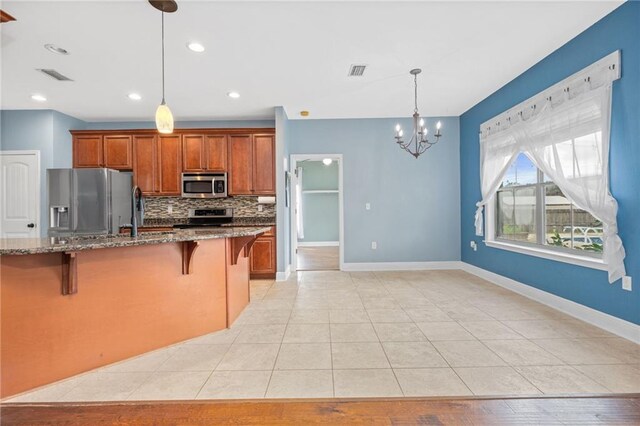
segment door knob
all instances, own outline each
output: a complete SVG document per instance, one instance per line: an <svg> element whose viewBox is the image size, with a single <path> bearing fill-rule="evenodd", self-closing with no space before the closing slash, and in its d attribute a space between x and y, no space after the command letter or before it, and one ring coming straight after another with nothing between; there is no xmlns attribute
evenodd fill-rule
<svg viewBox="0 0 640 426"><path fill-rule="evenodd" d="M30 223L26 225L28 226L26 227L31 228L35 228L35 224L34 223Z"/></svg>

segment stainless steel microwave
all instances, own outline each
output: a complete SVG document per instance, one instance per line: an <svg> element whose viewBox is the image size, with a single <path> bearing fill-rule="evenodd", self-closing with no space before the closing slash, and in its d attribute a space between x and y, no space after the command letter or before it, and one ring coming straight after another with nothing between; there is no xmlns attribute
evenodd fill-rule
<svg viewBox="0 0 640 426"><path fill-rule="evenodd" d="M181 185L182 187L182 197L189 198L220 198L227 197L227 173L197 172L190 173L182 173Z"/></svg>

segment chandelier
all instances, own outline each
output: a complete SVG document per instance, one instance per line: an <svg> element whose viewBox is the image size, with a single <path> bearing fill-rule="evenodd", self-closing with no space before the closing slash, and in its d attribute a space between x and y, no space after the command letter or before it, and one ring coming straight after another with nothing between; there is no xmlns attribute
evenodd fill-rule
<svg viewBox="0 0 640 426"><path fill-rule="evenodd" d="M398 145L403 149L408 152L416 158L417 158L428 149L437 143L441 135L441 123L439 120L436 125L436 133L433 135L436 140L432 142L427 139L428 130L425 124L424 119L420 117L418 110L418 100L417 75L421 73L421 69L411 69L410 74L414 76L414 100L413 129L413 133L410 139L406 143L403 139L404 133L399 123L395 128L396 133L395 138Z"/></svg>

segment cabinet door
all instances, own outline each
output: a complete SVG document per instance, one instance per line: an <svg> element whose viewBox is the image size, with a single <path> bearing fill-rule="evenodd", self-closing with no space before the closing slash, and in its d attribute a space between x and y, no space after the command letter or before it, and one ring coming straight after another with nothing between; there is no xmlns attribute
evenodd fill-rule
<svg viewBox="0 0 640 426"><path fill-rule="evenodd" d="M79 135L73 137L73 167L80 168L99 167L103 167L103 140L102 135Z"/></svg>
<svg viewBox="0 0 640 426"><path fill-rule="evenodd" d="M275 143L273 135L253 135L253 194L260 194L275 195L275 152L274 154Z"/></svg>
<svg viewBox="0 0 640 426"><path fill-rule="evenodd" d="M132 156L132 137L129 135L104 135L104 166L108 168L123 170L131 170L133 165Z"/></svg>
<svg viewBox="0 0 640 426"><path fill-rule="evenodd" d="M182 147L183 161L183 171L202 171L205 167L205 156L204 135L183 135Z"/></svg>
<svg viewBox="0 0 640 426"><path fill-rule="evenodd" d="M267 275L275 274L276 270L276 252L275 237L271 236L260 236L252 246L250 257L250 275Z"/></svg>
<svg viewBox="0 0 640 426"><path fill-rule="evenodd" d="M159 179L157 138L153 135L137 135L133 137L133 149L134 155L133 176L134 184L138 186L146 196L156 194L159 190Z"/></svg>
<svg viewBox="0 0 640 426"><path fill-rule="evenodd" d="M160 170L160 185L159 192L163 195L181 195L181 189L182 153L181 135L172 135L170 136L159 136L158 150L158 154Z"/></svg>
<svg viewBox="0 0 640 426"><path fill-rule="evenodd" d="M211 171L223 172L227 171L227 135L207 135L205 139L206 165L205 166L206 170Z"/></svg>
<svg viewBox="0 0 640 426"><path fill-rule="evenodd" d="M229 191L230 195L252 195L252 139L251 135L229 135L229 155L230 159L229 170Z"/></svg>

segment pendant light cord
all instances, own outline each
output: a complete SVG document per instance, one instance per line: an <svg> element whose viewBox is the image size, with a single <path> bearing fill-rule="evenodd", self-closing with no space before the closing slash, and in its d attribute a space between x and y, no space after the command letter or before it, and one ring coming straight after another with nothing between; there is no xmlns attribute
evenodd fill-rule
<svg viewBox="0 0 640 426"><path fill-rule="evenodd" d="M164 11L161 12L162 20L162 26L161 24L162 30L162 104L165 104L165 52L164 31Z"/></svg>

